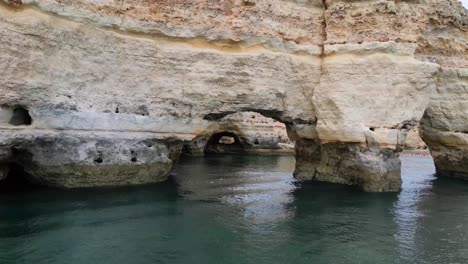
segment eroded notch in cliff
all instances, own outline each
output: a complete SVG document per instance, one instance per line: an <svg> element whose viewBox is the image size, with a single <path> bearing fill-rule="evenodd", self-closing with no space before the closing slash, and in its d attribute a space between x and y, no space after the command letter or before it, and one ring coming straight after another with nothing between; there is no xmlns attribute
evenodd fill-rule
<svg viewBox="0 0 468 264"><path fill-rule="evenodd" d="M9 124L16 126L27 125L31 125L32 123L32 119L30 115L28 110L22 107L17 107L13 109L13 111Z"/></svg>
<svg viewBox="0 0 468 264"><path fill-rule="evenodd" d="M27 109L21 106L12 107L10 106L1 106L0 109L0 125L11 126L26 126L31 125L33 120L32 119Z"/></svg>
<svg viewBox="0 0 468 264"><path fill-rule="evenodd" d="M17 191L26 191L41 187L41 183L29 174L25 168L31 166L32 162L32 154L26 150L13 148L11 151L11 156L7 159L5 163L0 164L0 191L4 192Z"/></svg>
<svg viewBox="0 0 468 264"><path fill-rule="evenodd" d="M23 166L16 162L13 162L9 164L8 163L6 177L0 183L0 190L5 191L12 191L27 190L39 187L31 181L31 177L25 170Z"/></svg>

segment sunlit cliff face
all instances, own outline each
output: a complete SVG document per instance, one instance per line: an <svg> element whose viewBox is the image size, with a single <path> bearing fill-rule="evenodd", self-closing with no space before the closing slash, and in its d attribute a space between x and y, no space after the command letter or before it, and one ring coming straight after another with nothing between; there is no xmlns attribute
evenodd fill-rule
<svg viewBox="0 0 468 264"><path fill-rule="evenodd" d="M184 144L215 131L223 117L231 114L252 111L281 122L287 127L290 139L296 142L296 177L303 180L317 180L358 186L367 191L399 191L401 184L398 153L405 144L408 132L417 125L425 113L422 132L441 174L461 176L468 172L464 161L468 147L466 109L467 63L467 13L456 0L396 1L293 1L271 0L239 1L122 1L92 0L62 1L2 0L0 6L0 73L0 175L6 175L10 163L15 162L40 183L67 188L135 184L165 181ZM10 121L16 109L24 109L20 123Z"/></svg>

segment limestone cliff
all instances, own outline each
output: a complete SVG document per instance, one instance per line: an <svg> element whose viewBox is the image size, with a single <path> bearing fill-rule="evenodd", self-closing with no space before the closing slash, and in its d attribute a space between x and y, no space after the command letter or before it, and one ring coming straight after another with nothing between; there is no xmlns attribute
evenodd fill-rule
<svg viewBox="0 0 468 264"><path fill-rule="evenodd" d="M296 141L296 177L356 185L368 191L397 191L401 184L398 153L405 142L407 131L416 126L432 100L426 116L434 120L451 113L449 108L431 110L445 93L454 93L456 86L462 95L449 101L462 107L464 98L463 90L464 76L467 66L467 13L456 0L378 1L311 0L305 1L267 0L171 0L150 1L140 0L2 0L0 7L0 126L0 175L6 175L10 163L20 163L34 179L42 184L69 187L133 184L163 181L184 144L217 130L223 117L235 113L253 111L284 123L292 140ZM443 143L446 127L425 127L423 134L434 154L456 153L457 157L467 157L466 149L445 151L451 146ZM464 118L457 114L449 122L459 123ZM452 126L456 134L467 130Z"/></svg>

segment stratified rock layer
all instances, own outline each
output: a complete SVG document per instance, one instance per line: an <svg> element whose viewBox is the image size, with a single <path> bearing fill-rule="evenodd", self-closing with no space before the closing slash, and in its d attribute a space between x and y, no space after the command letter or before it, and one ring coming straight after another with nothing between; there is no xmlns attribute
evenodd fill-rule
<svg viewBox="0 0 468 264"><path fill-rule="evenodd" d="M449 116L452 110L434 108L443 88L456 79L464 82L463 74L455 78L450 72L463 72L467 65L467 13L456 0L394 1L345 1L333 0L289 1L283 0L173 1L43 0L3 0L0 6L0 150L0 178L5 177L12 162L21 164L34 179L47 185L67 187L138 184L165 180L184 143L217 132L223 125L223 117L231 114L252 111L284 123L291 140L296 141L297 177L359 186L367 191L396 191L400 185L398 153L404 145L409 131L417 125L432 98L432 103L425 116L439 121L439 112ZM443 128L425 125L423 132L434 155L450 153ZM455 151L461 163L466 152ZM443 166L438 160L454 160L436 158L439 172ZM151 148L145 144L152 140Z"/></svg>
<svg viewBox="0 0 468 264"><path fill-rule="evenodd" d="M422 121L422 136L429 147L435 163L438 175L459 178L468 180L468 69L452 68L446 68L441 71L437 92L434 96L426 112Z"/></svg>
<svg viewBox="0 0 468 264"><path fill-rule="evenodd" d="M177 144L173 143L168 146L170 140L163 142L154 138L154 135L127 135L123 137L117 134L108 133L54 132L40 132L22 131L2 142L2 147L7 146L12 150L8 158L10 162L14 162L23 166L25 171L35 183L50 186L67 188L72 187L115 186L150 183L165 180L172 167L173 161L178 154ZM0 136L7 137L3 131Z"/></svg>

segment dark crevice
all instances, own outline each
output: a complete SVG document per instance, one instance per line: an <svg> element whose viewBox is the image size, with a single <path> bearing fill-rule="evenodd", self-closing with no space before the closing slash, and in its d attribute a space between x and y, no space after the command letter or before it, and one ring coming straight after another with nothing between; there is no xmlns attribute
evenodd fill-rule
<svg viewBox="0 0 468 264"><path fill-rule="evenodd" d="M328 9L328 5L326 0L322 0L323 5L324 7L323 16L322 27L323 25L322 34L323 42L321 46L322 50L322 57L324 56L325 52L325 45L328 37L327 34L327 25L326 12Z"/></svg>
<svg viewBox="0 0 468 264"><path fill-rule="evenodd" d="M131 150L131 162L135 163L136 161L137 163L137 153L133 150Z"/></svg>
<svg viewBox="0 0 468 264"><path fill-rule="evenodd" d="M237 111L228 111L208 114L203 117L204 120L217 121L218 121L227 116L233 114L241 112L254 112L259 114L265 117L271 118L277 121L282 122L281 118L283 114L283 111L279 110L270 110L258 109L247 107Z"/></svg>
<svg viewBox="0 0 468 264"><path fill-rule="evenodd" d="M326 11L328 8L328 2L327 4L326 0L322 0L323 5Z"/></svg>
<svg viewBox="0 0 468 264"><path fill-rule="evenodd" d="M235 113L234 111L229 111L227 112L217 113L213 113L205 115L203 118L205 120L215 121L219 120L228 115Z"/></svg>
<svg viewBox="0 0 468 264"><path fill-rule="evenodd" d="M103 156L102 152L99 151L97 156L94 160L95 163L99 164L103 163Z"/></svg>
<svg viewBox="0 0 468 264"><path fill-rule="evenodd" d="M4 192L27 191L40 188L41 186L35 183L31 175L26 172L23 166L19 163L15 162L8 163L8 171L7 176L4 180L0 181L0 192Z"/></svg>
<svg viewBox="0 0 468 264"><path fill-rule="evenodd" d="M254 7L256 4L254 1L250 0L243 0L243 5L246 6L250 7Z"/></svg>
<svg viewBox="0 0 468 264"><path fill-rule="evenodd" d="M189 144L184 144L182 147L181 153L185 155L188 155L192 153L192 152L191 148Z"/></svg>

